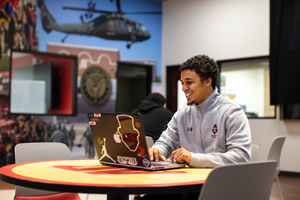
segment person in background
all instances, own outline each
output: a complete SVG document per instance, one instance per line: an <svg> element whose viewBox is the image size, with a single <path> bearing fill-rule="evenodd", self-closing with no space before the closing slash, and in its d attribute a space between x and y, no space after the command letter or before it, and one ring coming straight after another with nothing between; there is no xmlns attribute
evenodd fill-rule
<svg viewBox="0 0 300 200"><path fill-rule="evenodd" d="M35 15L33 11L33 6L31 2L27 3L25 11L27 19L27 22L24 27L25 29L25 49L28 50L33 50L31 44L31 39L34 38L35 34L35 28L36 20Z"/></svg>
<svg viewBox="0 0 300 200"><path fill-rule="evenodd" d="M180 66L181 76L182 90L185 94L187 100L187 104L181 105L169 123L167 128L148 152L151 161L165 161L170 155L172 162L185 163L191 167L213 167L226 164L248 162L250 161L251 143L251 133L249 123L244 111L241 107L231 100L222 96L218 92L216 85L219 75L219 69L216 62L211 58L205 55L198 55L189 59ZM141 198L142 200L155 199L197 200L199 196L199 192L178 194L160 195L146 195Z"/></svg>
<svg viewBox="0 0 300 200"><path fill-rule="evenodd" d="M25 12L24 8L23 10L22 2L20 0L19 4L15 10L10 22L9 27L9 38L10 36L9 43L9 48L11 49L20 50L24 50L25 46L25 41L24 24L28 23L27 22L27 18Z"/></svg>
<svg viewBox="0 0 300 200"><path fill-rule="evenodd" d="M145 133L146 136L150 136L153 140L155 142L160 136L163 131L167 128L167 124L171 119L173 115L173 113L165 108L166 99L165 98L162 94L158 93L151 93L141 102L138 108L137 108L132 111L134 113L140 113L141 115L143 126ZM138 200L140 197L139 193L134 196L134 200Z"/></svg>
<svg viewBox="0 0 300 200"><path fill-rule="evenodd" d="M65 123L62 127L61 131L64 133L65 141L66 141L65 144L69 147L68 133L68 130L66 128Z"/></svg>
<svg viewBox="0 0 300 200"><path fill-rule="evenodd" d="M5 21L3 22L4 21L0 22L0 66L2 63L2 58L4 53L5 47L5 31L7 31L9 26L9 23Z"/></svg>
<svg viewBox="0 0 300 200"><path fill-rule="evenodd" d="M74 125L71 125L71 128L68 132L69 147L70 151L72 151L74 143L74 142L76 135L74 128Z"/></svg>
<svg viewBox="0 0 300 200"><path fill-rule="evenodd" d="M82 141L84 141L85 151L85 155L89 158L94 158L95 154L95 150L94 145L92 134L89 125L86 130L83 134L81 140Z"/></svg>
<svg viewBox="0 0 300 200"><path fill-rule="evenodd" d="M143 100L142 101L138 108L135 109L131 112L136 113L140 113L141 115L143 125L144 129L146 135L152 137L155 142L160 136L163 131L167 128L167 124L171 119L173 115L173 113L165 108L165 106L166 100L164 96L159 93L151 93Z"/></svg>

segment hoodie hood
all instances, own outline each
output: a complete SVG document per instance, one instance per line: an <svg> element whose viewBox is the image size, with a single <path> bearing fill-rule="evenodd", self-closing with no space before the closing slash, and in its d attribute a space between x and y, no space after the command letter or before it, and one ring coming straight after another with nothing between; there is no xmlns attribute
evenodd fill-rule
<svg viewBox="0 0 300 200"><path fill-rule="evenodd" d="M159 102L153 99L144 99L141 103L138 109L140 110L138 111L146 112L155 108L159 107L163 107L162 103Z"/></svg>

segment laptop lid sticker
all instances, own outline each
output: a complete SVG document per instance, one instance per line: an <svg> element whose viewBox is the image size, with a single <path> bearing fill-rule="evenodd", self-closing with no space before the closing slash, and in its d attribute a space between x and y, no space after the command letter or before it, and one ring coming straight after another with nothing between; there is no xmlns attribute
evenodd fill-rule
<svg viewBox="0 0 300 200"><path fill-rule="evenodd" d="M131 157L121 156L117 156L117 161L122 164L127 164L136 166L137 164L138 166L138 163L136 159L137 158Z"/></svg>
<svg viewBox="0 0 300 200"><path fill-rule="evenodd" d="M146 155L144 148L140 147L139 146L140 153L137 154L138 156L143 158L147 157L147 153Z"/></svg>
<svg viewBox="0 0 300 200"><path fill-rule="evenodd" d="M143 163L145 167L149 167L151 164L151 163L148 159L144 158L142 161L142 163Z"/></svg>
<svg viewBox="0 0 300 200"><path fill-rule="evenodd" d="M96 122L94 121L89 121L89 125L96 125Z"/></svg>
<svg viewBox="0 0 300 200"><path fill-rule="evenodd" d="M121 140L130 151L134 152L136 151L138 147L140 142L139 139L140 134L138 130L136 129L134 125L134 121L133 117L130 116L125 114L121 114L116 116L119 126L117 129L117 131L121 137Z"/></svg>
<svg viewBox="0 0 300 200"><path fill-rule="evenodd" d="M106 138L103 138L103 141L100 136L97 140L100 146L101 145L102 145L102 149L101 154L103 155L99 158L100 162L103 158L107 157L115 163L117 162L107 153L106 144Z"/></svg>

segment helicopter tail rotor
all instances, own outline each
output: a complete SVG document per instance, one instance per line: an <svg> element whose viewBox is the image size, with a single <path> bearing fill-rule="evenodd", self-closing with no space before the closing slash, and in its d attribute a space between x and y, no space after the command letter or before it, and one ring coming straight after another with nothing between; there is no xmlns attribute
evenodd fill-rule
<svg viewBox="0 0 300 200"><path fill-rule="evenodd" d="M38 7L39 7L41 11L41 15L43 28L47 33L50 33L55 26L57 26L57 22L56 21L50 13L44 2L44 0L39 0L37 1Z"/></svg>

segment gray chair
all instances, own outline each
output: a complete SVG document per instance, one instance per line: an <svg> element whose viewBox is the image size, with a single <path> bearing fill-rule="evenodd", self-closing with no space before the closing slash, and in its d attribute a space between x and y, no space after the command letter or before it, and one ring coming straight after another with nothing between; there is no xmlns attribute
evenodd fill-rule
<svg viewBox="0 0 300 200"><path fill-rule="evenodd" d="M253 161L258 161L258 157L259 147L255 144L251 144L251 155L250 159L251 163Z"/></svg>
<svg viewBox="0 0 300 200"><path fill-rule="evenodd" d="M152 147L154 143L154 142L153 138L149 136L144 136L146 137L146 141L148 149Z"/></svg>
<svg viewBox="0 0 300 200"><path fill-rule="evenodd" d="M62 143L46 142L35 142L31 143L20 143L15 146L15 162L17 163L28 162L48 160L52 160L71 159L71 155L69 149L66 145ZM73 200L80 200L80 196L76 193L65 193L53 191L41 190L24 187L16 186L15 193L15 199L26 199L29 197L35 197L34 199L45 199L56 199L61 198Z"/></svg>
<svg viewBox="0 0 300 200"><path fill-rule="evenodd" d="M222 199L239 200L269 200L271 192L274 175L276 169L277 163L276 161L259 161L254 162L235 164L231 164L219 166L213 169L213 170L209 175L201 190L198 200L218 200Z"/></svg>
<svg viewBox="0 0 300 200"><path fill-rule="evenodd" d="M276 178L279 188L282 200L284 199L283 196L279 180L278 175L280 171L280 160L282 148L286 138L285 136L278 136L280 137L276 137L273 141L268 154L267 160L276 160L277 162L277 166L274 178Z"/></svg>

